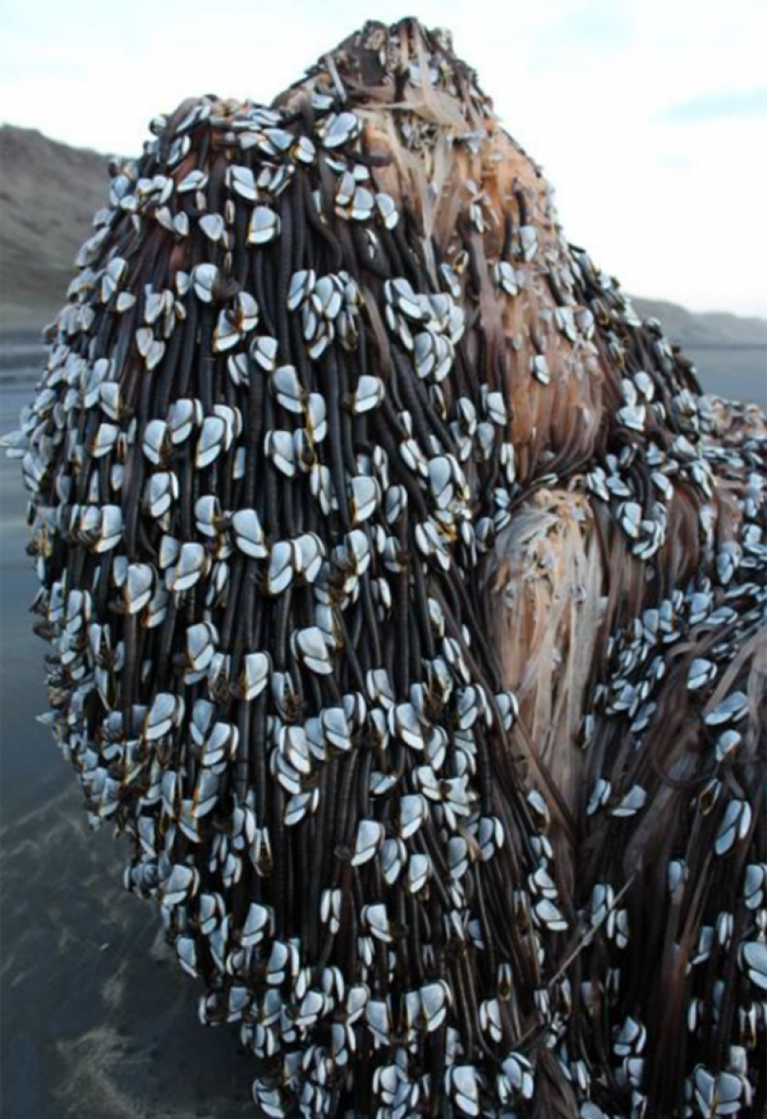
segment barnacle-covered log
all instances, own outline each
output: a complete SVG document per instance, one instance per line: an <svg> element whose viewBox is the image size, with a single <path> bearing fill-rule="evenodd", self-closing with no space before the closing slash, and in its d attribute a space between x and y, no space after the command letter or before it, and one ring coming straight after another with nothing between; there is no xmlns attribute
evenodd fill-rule
<svg viewBox="0 0 767 1119"><path fill-rule="evenodd" d="M454 55L448 34L406 20L390 28L369 22L268 107L203 96L156 120L141 159L114 167L109 198L77 260L79 272L49 336L50 359L19 438L40 581L38 630L49 639L50 724L81 780L91 822L111 821L134 840L126 887L156 901L182 968L203 981L202 1021L239 1023L243 1042L263 1061L253 1096L264 1115L609 1116L758 1115L765 1099L767 865L765 681L767 677L767 431L760 411L703 397L692 366L652 321L640 322L618 285L564 238L542 173L500 126L472 71Z"/></svg>

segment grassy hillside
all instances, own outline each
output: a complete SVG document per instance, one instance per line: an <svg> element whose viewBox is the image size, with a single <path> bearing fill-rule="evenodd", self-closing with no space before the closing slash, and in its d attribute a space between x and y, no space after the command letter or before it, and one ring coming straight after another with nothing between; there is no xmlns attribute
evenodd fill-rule
<svg viewBox="0 0 767 1119"><path fill-rule="evenodd" d="M50 140L38 132L6 125L0 128L0 324L4 328L41 327L60 308L74 269L74 259L80 245L90 233L93 214L106 203L109 180L104 156L92 151L73 148Z"/></svg>

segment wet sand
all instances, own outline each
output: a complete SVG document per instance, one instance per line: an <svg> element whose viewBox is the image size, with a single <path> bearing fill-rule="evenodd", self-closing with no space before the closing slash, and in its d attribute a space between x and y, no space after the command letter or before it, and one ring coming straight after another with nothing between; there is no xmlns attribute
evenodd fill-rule
<svg viewBox="0 0 767 1119"><path fill-rule="evenodd" d="M0 863L2 876L0 893L2 1065L0 1111L5 1119L236 1119L254 1114L249 1089L256 1067L255 1059L240 1051L236 1027L204 1028L197 1019L198 984L184 975L165 945L155 907L126 893L122 886L125 844L114 841L109 827L93 835L85 823L79 788L47 729L34 719L46 708L43 675L44 642L31 634L28 605L36 589L31 560L26 555L25 499L17 461L8 459L0 454ZM0 431L12 430L31 387L0 387Z"/></svg>
<svg viewBox="0 0 767 1119"><path fill-rule="evenodd" d="M47 730L33 718L46 709L43 676L44 643L31 633L28 606L37 588L31 561L26 555L25 499L18 462L1 453L0 458L0 854L2 873L0 924L3 963L0 972L0 1016L3 1043L0 1107L4 1119L236 1119L254 1114L249 1093L257 1062L240 1051L236 1026L206 1029L197 1022L198 983L185 976L165 947L159 917L152 905L127 894L122 887L123 844L114 842L109 828L92 835L86 826L78 784ZM767 351L691 351L706 389L767 404ZM21 361L8 363L6 350L0 375L0 433L16 428L19 409L31 396L33 373Z"/></svg>

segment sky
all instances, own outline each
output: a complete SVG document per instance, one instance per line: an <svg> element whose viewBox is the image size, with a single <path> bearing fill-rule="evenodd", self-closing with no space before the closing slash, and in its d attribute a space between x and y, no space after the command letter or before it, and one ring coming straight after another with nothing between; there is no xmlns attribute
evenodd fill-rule
<svg viewBox="0 0 767 1119"><path fill-rule="evenodd" d="M106 152L139 154L152 116L169 111L190 94L214 93L266 102L368 17L390 21L413 14L428 26L450 27L457 53L475 67L506 128L539 163L556 190L557 207L567 236L633 293L680 302L697 311L722 310L767 316L767 2L763 0L421 0L410 5L380 0L368 7L329 0L36 0L3 0L0 39L0 120L41 130L56 139Z"/></svg>

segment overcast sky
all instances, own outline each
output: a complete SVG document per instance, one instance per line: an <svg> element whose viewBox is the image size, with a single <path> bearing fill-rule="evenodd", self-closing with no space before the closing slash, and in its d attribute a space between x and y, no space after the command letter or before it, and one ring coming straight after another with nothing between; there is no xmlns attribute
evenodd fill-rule
<svg viewBox="0 0 767 1119"><path fill-rule="evenodd" d="M451 28L457 52L476 68L506 127L538 161L555 187L558 206L569 239L583 246L631 292L679 301L696 310L722 309L767 316L767 1L761 0L421 0L413 5L380 0L371 6L316 0L3 0L0 39L0 116L4 121L36 128L68 143L127 154L139 153L151 116L172 109L185 95L208 92L267 101L367 17L392 20L415 13L425 24Z"/></svg>

